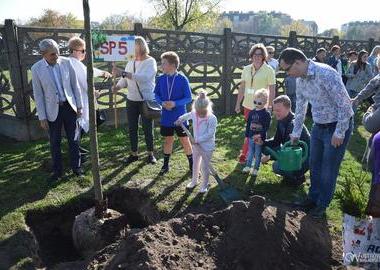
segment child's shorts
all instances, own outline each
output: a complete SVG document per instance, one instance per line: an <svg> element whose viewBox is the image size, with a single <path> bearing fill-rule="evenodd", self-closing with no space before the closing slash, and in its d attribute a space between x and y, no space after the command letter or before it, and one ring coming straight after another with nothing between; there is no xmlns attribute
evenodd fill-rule
<svg viewBox="0 0 380 270"><path fill-rule="evenodd" d="M174 133L175 131L178 137L185 137L187 136L184 130L179 126L173 127L169 127L161 126L160 129L160 134L165 137L170 136L174 136ZM188 128L187 125L186 127Z"/></svg>

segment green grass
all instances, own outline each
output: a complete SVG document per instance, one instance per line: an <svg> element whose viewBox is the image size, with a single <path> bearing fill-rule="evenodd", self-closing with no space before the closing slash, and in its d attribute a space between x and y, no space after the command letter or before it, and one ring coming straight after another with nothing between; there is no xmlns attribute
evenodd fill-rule
<svg viewBox="0 0 380 270"><path fill-rule="evenodd" d="M50 159L48 142L44 140L28 143L13 143L2 140L0 147L0 246L25 229L25 213L31 209L41 209L51 206L60 206L83 195L92 196L92 180L89 166L84 180L72 178L68 171L63 181L53 184L48 184L46 180L49 174L42 164ZM219 206L224 205L218 196L215 181L211 178L212 187L207 195L199 196L196 189L192 192L186 192L185 187L190 178L186 158L177 140L171 160L171 171L165 176L158 176L162 160L155 166L151 165L145 165L144 159L125 167L121 160L128 154L129 144L125 127L117 129L103 127L99 133L99 147L101 166L101 175L104 185L104 191L119 185L137 184L147 190L151 199L165 216L175 216L187 209L210 203ZM224 179L239 190L245 198L254 193L263 195L272 200L287 202L305 196L309 186L305 186L295 190L281 184L281 178L272 173L270 164L262 166L255 182L250 176L241 173L242 166L237 163L237 157L243 140L244 119L240 116L219 118L217 134L217 148L214 154L213 162L217 170ZM365 147L365 141L368 135L360 125L355 131L347 151L342 165L338 182L342 181L344 175L348 174L350 169L361 170L360 159ZM335 197L328 211L328 220L334 230L339 231L341 227L342 213ZM156 152L160 153L162 141L156 128L155 133ZM145 152L143 136L140 136L141 153ZM83 141L84 145L88 147L88 136ZM64 152L67 153L67 146L64 140ZM68 160L64 159L65 167L68 168ZM271 134L276 123L272 123Z"/></svg>

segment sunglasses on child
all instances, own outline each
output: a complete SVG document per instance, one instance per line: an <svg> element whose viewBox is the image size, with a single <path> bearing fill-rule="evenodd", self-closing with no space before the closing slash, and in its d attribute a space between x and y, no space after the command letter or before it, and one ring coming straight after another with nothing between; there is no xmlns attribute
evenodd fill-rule
<svg viewBox="0 0 380 270"><path fill-rule="evenodd" d="M254 103L253 101L254 105L263 105L263 102L259 101L254 101Z"/></svg>
<svg viewBox="0 0 380 270"><path fill-rule="evenodd" d="M74 49L71 50L74 51L78 51L82 53L82 54L86 53L86 50L84 49L80 50Z"/></svg>

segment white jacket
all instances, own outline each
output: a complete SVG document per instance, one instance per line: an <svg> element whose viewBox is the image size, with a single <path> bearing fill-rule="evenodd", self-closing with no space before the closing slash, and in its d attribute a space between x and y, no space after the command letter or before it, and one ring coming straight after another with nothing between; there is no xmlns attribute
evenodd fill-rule
<svg viewBox="0 0 380 270"><path fill-rule="evenodd" d="M47 62L43 59L42 59L33 65L31 69L32 73L32 78L33 92L38 116L39 120L47 120L51 122L55 121L58 115L59 103L58 91L54 81L49 72ZM62 81L62 85L65 97L72 108L75 112L83 107L82 103L82 99L76 73L69 59L65 57L59 57L57 61L60 70Z"/></svg>
<svg viewBox="0 0 380 270"><path fill-rule="evenodd" d="M144 100L154 100L155 77L157 72L157 65L156 61L153 57L149 57L142 61L129 61L126 66L125 71L132 73L132 79L125 78L121 78L117 84L118 87L124 88L128 87L127 99L133 101L141 101L143 100L140 95L136 83L137 83L144 98ZM136 69L134 72L134 64Z"/></svg>
<svg viewBox="0 0 380 270"><path fill-rule="evenodd" d="M192 111L181 116L178 119L184 122L191 119L193 124L193 134L195 142L199 144L204 151L213 151L215 148L215 136L217 124L217 117L213 114L208 114L205 118L201 118L197 116L196 112Z"/></svg>
<svg viewBox="0 0 380 270"><path fill-rule="evenodd" d="M82 115L83 121L80 121L82 129L86 132L90 131L89 130L89 105L88 96L87 75L87 68L82 62L77 59L73 57L69 57L69 59L76 73L81 93L83 104ZM102 75L103 71L99 69L95 68L93 68L93 76L95 77L99 77Z"/></svg>

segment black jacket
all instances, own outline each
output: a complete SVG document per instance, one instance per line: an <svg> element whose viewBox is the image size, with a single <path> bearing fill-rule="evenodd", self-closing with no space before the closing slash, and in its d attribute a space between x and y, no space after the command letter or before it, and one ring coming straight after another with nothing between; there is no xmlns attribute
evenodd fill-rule
<svg viewBox="0 0 380 270"><path fill-rule="evenodd" d="M281 145L290 140L290 135L293 129L294 125L294 115L291 111L288 116L283 119L278 121L277 123L276 132L273 138L269 139L265 141L264 146L267 146L273 149L278 149ZM308 145L310 150L310 134L308 130L305 125L303 125L302 134L301 132L300 140L304 141Z"/></svg>

